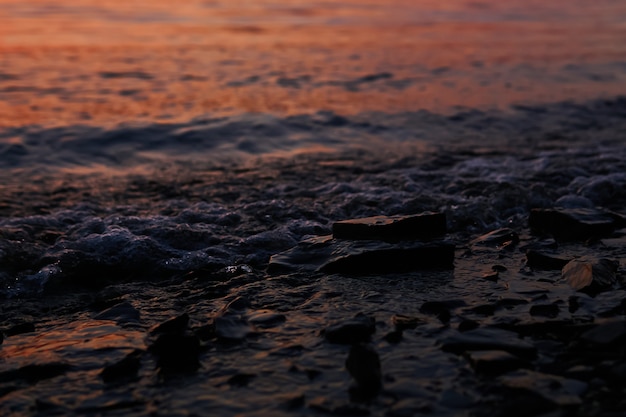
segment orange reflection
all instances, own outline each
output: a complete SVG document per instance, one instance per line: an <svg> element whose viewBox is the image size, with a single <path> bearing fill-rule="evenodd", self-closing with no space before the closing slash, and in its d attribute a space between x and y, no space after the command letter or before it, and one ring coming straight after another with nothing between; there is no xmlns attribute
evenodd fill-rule
<svg viewBox="0 0 626 417"><path fill-rule="evenodd" d="M345 0L341 2L292 0L184 1L173 7L170 1L77 0L47 1L0 0L0 127L34 124L54 125L79 123L108 124L127 120L148 121L180 121L208 113L270 112L291 114L326 109L348 114L364 111L444 110L457 106L505 108L514 102L574 99L626 93L623 68L606 67L626 57L626 27L611 16L626 16L626 5L601 0L596 8L588 2L495 1L473 2L469 1ZM562 72L573 64L601 68L585 71ZM386 73L387 77L368 82L362 79Z"/></svg>

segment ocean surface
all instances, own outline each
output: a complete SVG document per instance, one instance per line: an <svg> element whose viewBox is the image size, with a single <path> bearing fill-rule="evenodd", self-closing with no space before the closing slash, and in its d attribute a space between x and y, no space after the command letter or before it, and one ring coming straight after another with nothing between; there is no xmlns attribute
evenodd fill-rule
<svg viewBox="0 0 626 417"><path fill-rule="evenodd" d="M599 206L626 215L626 2L615 0L464 0L452 1L418 0L192 0L176 2L161 0L0 0L0 279L1 319L7 322L33 319L45 331L39 340L6 340L0 354L0 371L51 359L69 361L76 371L31 387L0 389L6 409L19 414L52 415L59 410L92 415L112 409L120 415L203 415L202 411L233 415L289 415L292 411L275 405L303 397L297 412L315 415L344 397L333 397L347 384L337 348L319 351L319 327L364 311L386 321L393 314L412 314L418 304L443 297L479 301L540 285L516 282L523 254L502 260L493 254L469 255L466 242L504 226L520 231L524 242L530 208ZM458 248L454 271L366 279L319 275L272 276L266 273L270 256L294 247L301 239L330 233L333 221L376 215L416 214L426 211L443 211ZM159 386L145 370L135 391L108 391L89 385L96 366L82 358L83 349L110 347L105 360L118 360L119 349L144 349L142 330L185 311L196 325L241 297L249 301L247 319L270 332L245 347L212 351L201 374L182 385ZM389 387L400 400L406 391L427 401L435 415L456 415L457 397L431 381L433 374L448 382L458 377L458 371L431 365L448 361L440 352L424 351L427 361L403 363L410 353L383 346L381 354L396 382ZM95 293L99 299L129 301L146 319L139 327L104 327L90 320L95 311L74 307ZM473 281L496 261L512 271L505 286ZM246 388L245 395L225 380L237 370L265 382ZM384 398L370 407L371 415L384 415L396 402ZM287 361L297 370L283 376L272 372ZM32 306L43 306L62 296L65 310ZM407 342L412 349L428 348L415 334ZM404 384L410 374L421 382L411 388ZM57 382L77 394L59 393ZM281 391L286 384L295 387L290 396ZM55 311L55 316L42 319L43 311ZM272 323L276 311L287 317Z"/></svg>

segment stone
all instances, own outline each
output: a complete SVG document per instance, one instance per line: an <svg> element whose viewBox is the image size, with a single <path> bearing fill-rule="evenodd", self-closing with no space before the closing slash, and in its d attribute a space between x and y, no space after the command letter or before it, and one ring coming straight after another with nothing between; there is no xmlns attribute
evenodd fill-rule
<svg viewBox="0 0 626 417"><path fill-rule="evenodd" d="M131 303L127 302L122 302L107 309L101 312L94 317L95 320L110 320L115 322L120 325L131 323L135 323L139 322L140 318L140 313Z"/></svg>
<svg viewBox="0 0 626 417"><path fill-rule="evenodd" d="M605 346L614 345L619 345L623 346L626 339L626 321L622 320L614 320L595 325L594 327L588 330L581 335L581 340L588 344Z"/></svg>
<svg viewBox="0 0 626 417"><path fill-rule="evenodd" d="M183 314L176 317L168 320L152 328L150 331L151 334L168 333L174 333L178 334L182 333L186 330L189 321L189 317L187 313L183 313Z"/></svg>
<svg viewBox="0 0 626 417"><path fill-rule="evenodd" d="M334 324L326 328L324 332L324 335L327 340L332 343L343 344L355 344L365 342L369 340L372 334L374 334L376 329L374 318L359 313L354 318Z"/></svg>
<svg viewBox="0 0 626 417"><path fill-rule="evenodd" d="M560 312L560 308L557 304L551 303L553 304L539 304L531 306L529 312L531 316L539 316L551 318L556 318Z"/></svg>
<svg viewBox="0 0 626 417"><path fill-rule="evenodd" d="M119 361L106 366L103 369L100 374L102 380L106 383L116 382L116 381L132 379L136 377L141 365L141 356L144 352L140 350L134 350Z"/></svg>
<svg viewBox="0 0 626 417"><path fill-rule="evenodd" d="M604 259L581 258L571 261L562 268L562 278L574 289L592 295L615 288L620 284L617 278L617 271L619 266L619 262L614 260Z"/></svg>
<svg viewBox="0 0 626 417"><path fill-rule="evenodd" d="M59 362L51 362L47 363L33 363L22 366L17 369L0 372L0 382L8 382L16 380L23 380L30 384L34 384L42 380L53 378L57 376L65 374L72 367L68 364Z"/></svg>
<svg viewBox="0 0 626 417"><path fill-rule="evenodd" d="M558 376L527 370L520 370L512 373L500 376L497 380L504 386L513 390L519 390L531 393L559 407L574 407L582 404L581 395L585 393L588 387L588 383L573 379L569 379Z"/></svg>
<svg viewBox="0 0 626 417"><path fill-rule="evenodd" d="M532 209L529 218L529 224L532 229L537 232L541 232L550 234L557 238L569 240L583 240L600 237L609 234L619 226L619 222L608 212L600 209L592 208L554 208L550 209Z"/></svg>
<svg viewBox="0 0 626 417"><path fill-rule="evenodd" d="M380 359L376 351L370 345L362 344L354 344L351 348L345 365L350 374L355 380L360 391L365 394L372 395L378 392L382 385L382 376Z"/></svg>
<svg viewBox="0 0 626 417"><path fill-rule="evenodd" d="M450 269L454 268L455 245L447 241L419 242L404 241L393 244L388 242L368 240L351 241L334 239L328 235L304 240L295 247L287 251L271 256L268 268L268 273L283 273L297 271L335 273L350 275L364 275L405 272L428 269Z"/></svg>
<svg viewBox="0 0 626 417"><path fill-rule="evenodd" d="M395 326L396 330L401 331L409 329L415 329L417 326L426 323L418 317L411 316L399 314L394 314L391 319L394 326Z"/></svg>
<svg viewBox="0 0 626 417"><path fill-rule="evenodd" d="M521 368L527 368L529 364L520 358L505 351L497 350L488 350L486 351L471 351L466 353L465 355L476 373L487 375L500 375Z"/></svg>
<svg viewBox="0 0 626 417"><path fill-rule="evenodd" d="M200 343L198 338L192 334L163 333L158 336L154 342L149 347L149 351L157 357L157 364L161 371L166 373L175 372L180 372L195 371L200 365L198 358L200 351Z"/></svg>
<svg viewBox="0 0 626 417"><path fill-rule="evenodd" d="M560 270L571 260L569 259L563 258L543 251L532 249L526 250L526 263L529 267L533 269L546 270Z"/></svg>
<svg viewBox="0 0 626 417"><path fill-rule="evenodd" d="M332 231L334 239L369 240L383 240L394 241L412 239L430 238L434 236L442 235L447 232L445 213L427 212L418 215L396 216L376 216L364 218L347 220L335 222L332 227Z"/></svg>
<svg viewBox="0 0 626 417"><path fill-rule="evenodd" d="M501 228L488 233L477 238L470 242L472 246L478 246L489 247L499 249L511 247L519 242L519 237L517 233L511 229L507 228Z"/></svg>
<svg viewBox="0 0 626 417"><path fill-rule="evenodd" d="M529 359L536 357L537 349L531 344L519 338L517 333L496 328L478 328L453 335L446 338L441 341L441 348L445 351L460 354L471 351L492 350L499 350L507 352L522 358Z"/></svg>

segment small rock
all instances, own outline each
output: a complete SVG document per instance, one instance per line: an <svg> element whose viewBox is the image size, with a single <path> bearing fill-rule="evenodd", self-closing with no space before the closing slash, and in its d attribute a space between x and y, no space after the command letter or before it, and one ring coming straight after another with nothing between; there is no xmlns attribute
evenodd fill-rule
<svg viewBox="0 0 626 417"><path fill-rule="evenodd" d="M410 329L415 329L419 325L424 324L424 320L417 317L404 315L400 314L394 314L391 319L393 324L396 329L400 331Z"/></svg>
<svg viewBox="0 0 626 417"><path fill-rule="evenodd" d="M30 384L34 384L42 380L49 379L66 373L71 367L69 364L57 362L51 362L49 363L35 363L26 365L14 370L5 371L0 373L0 382L7 382L17 380L15 379L23 380Z"/></svg>
<svg viewBox="0 0 626 417"><path fill-rule="evenodd" d="M623 344L626 339L626 321L622 320L615 321L609 321L595 326L581 335L581 340L589 344L606 346L611 345Z"/></svg>
<svg viewBox="0 0 626 417"><path fill-rule="evenodd" d="M536 231L549 233L558 238L576 240L593 238L603 236L611 233L618 225L616 219L609 213L600 209L590 208L555 208L551 209L532 209L529 218L530 227Z"/></svg>
<svg viewBox="0 0 626 417"><path fill-rule="evenodd" d="M173 318L153 327L150 331L150 334L161 334L165 333L174 334L180 334L186 331L189 320L189 317L187 313L183 313L182 315Z"/></svg>
<svg viewBox="0 0 626 417"><path fill-rule="evenodd" d="M199 340L195 335L189 334L164 333L159 335L154 342L149 348L150 352L156 355L158 359L157 363L162 372L178 372L195 371L200 365L198 358L200 351L200 344Z"/></svg>
<svg viewBox="0 0 626 417"><path fill-rule="evenodd" d="M477 246L490 247L499 249L511 247L519 242L519 237L517 233L511 229L507 228L502 228L493 231L474 239L471 243L472 246Z"/></svg>
<svg viewBox="0 0 626 417"><path fill-rule="evenodd" d="M360 313L352 319L334 324L325 329L324 335L327 340L332 343L345 344L354 344L368 341L372 334L374 334L376 329L374 317L372 318Z"/></svg>
<svg viewBox="0 0 626 417"><path fill-rule="evenodd" d="M402 340L403 336L403 332L399 330L395 330L395 331L390 332L385 335L384 338L388 343L392 344L396 344L400 342Z"/></svg>
<svg viewBox="0 0 626 417"><path fill-rule="evenodd" d="M256 376L256 374L241 373L237 373L239 374L234 375L227 380L227 383L232 386L243 387L248 385Z"/></svg>
<svg viewBox="0 0 626 417"><path fill-rule="evenodd" d="M362 392L370 395L374 395L380 390L382 383L382 377L380 360L378 354L371 346L363 344L356 344L351 347L346 363L346 367L350 374L356 382L358 387Z"/></svg>
<svg viewBox="0 0 626 417"><path fill-rule="evenodd" d="M114 321L118 324L135 323L139 322L140 318L140 313L133 305L128 302L122 302L107 309L101 312L93 318L96 320L109 320Z"/></svg>
<svg viewBox="0 0 626 417"><path fill-rule="evenodd" d="M539 316L551 318L556 318L561 310L557 304L538 304L531 306L529 311L531 316Z"/></svg>
<svg viewBox="0 0 626 417"><path fill-rule="evenodd" d="M562 278L566 280L571 287L578 291L584 292L592 296L604 291L615 288L619 284L616 273L619 266L619 262L614 260L604 259L595 260L582 258L571 261L562 268Z"/></svg>
<svg viewBox="0 0 626 417"><path fill-rule="evenodd" d="M522 390L533 394L559 407L568 407L577 406L582 403L580 396L586 392L588 385L584 382L573 379L568 379L554 375L545 374L528 370L522 370L501 376L498 380L505 387L515 390Z"/></svg>
<svg viewBox="0 0 626 417"><path fill-rule="evenodd" d="M487 351L472 351L467 353L466 356L475 371L480 374L493 375L499 375L521 368L525 368L529 366L527 362L507 352L498 350L491 350Z"/></svg>
<svg viewBox="0 0 626 417"><path fill-rule="evenodd" d="M441 341L441 348L445 351L460 354L470 351L491 350L498 350L505 351L522 358L534 358L537 353L537 349L531 344L519 338L517 333L496 328L478 328L473 330L469 330L449 337Z"/></svg>
<svg viewBox="0 0 626 417"><path fill-rule="evenodd" d="M278 313L268 310L259 310L250 314L248 318L248 322L258 328L272 328L278 326L286 321L286 315Z"/></svg>
<svg viewBox="0 0 626 417"><path fill-rule="evenodd" d="M541 251L533 249L530 249L526 251L527 264L530 268L542 270L560 270L571 260L563 258Z"/></svg>
<svg viewBox="0 0 626 417"><path fill-rule="evenodd" d="M106 383L135 378L140 367L141 361L141 355L144 353L140 350L134 350L118 362L108 365L101 371L100 375L104 382Z"/></svg>
<svg viewBox="0 0 626 417"><path fill-rule="evenodd" d="M447 231L445 213L440 213L428 212L417 215L403 216L379 216L335 222L332 227L333 237L337 239L366 240L387 240L394 241L399 240L428 238L439 235L444 235Z"/></svg>

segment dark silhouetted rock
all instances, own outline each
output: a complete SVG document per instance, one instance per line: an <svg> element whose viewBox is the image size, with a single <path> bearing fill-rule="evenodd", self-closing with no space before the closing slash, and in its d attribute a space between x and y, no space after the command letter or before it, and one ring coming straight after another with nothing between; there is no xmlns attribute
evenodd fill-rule
<svg viewBox="0 0 626 417"><path fill-rule="evenodd" d="M586 258L582 258L571 261L562 268L562 277L573 289L592 295L615 288L619 285L616 273L620 262L607 259L600 259L598 260Z"/></svg>
<svg viewBox="0 0 626 417"><path fill-rule="evenodd" d="M382 376L380 359L376 351L371 346L363 344L356 344L351 347L346 363L346 367L350 374L356 382L359 389L366 395L374 395L380 390L382 383Z"/></svg>
<svg viewBox="0 0 626 417"><path fill-rule="evenodd" d="M521 368L525 368L529 366L527 362L522 360L516 356L504 351L496 350L489 350L487 351L472 351L467 353L466 356L474 370L479 374L494 375L499 375L516 370Z"/></svg>
<svg viewBox="0 0 626 417"><path fill-rule="evenodd" d="M495 248L501 249L502 248L511 247L519 242L519 237L517 233L511 229L507 228L503 228L492 231L475 239L471 242L471 246L479 246Z"/></svg>
<svg viewBox="0 0 626 417"><path fill-rule="evenodd" d="M332 325L325 329L324 334L325 338L331 343L346 344L354 344L368 341L371 335L375 333L375 320L371 317L361 314L359 314L352 319L340 322Z"/></svg>
<svg viewBox="0 0 626 417"><path fill-rule="evenodd" d="M320 271L328 273L337 273L349 275L363 275L402 272L435 268L450 269L454 267L454 256L455 248L454 244L444 241L436 242L413 242L405 241L393 243L379 241L367 240L353 241L332 239L329 235L305 240L301 242L295 247L285 252L272 256L268 268L269 273L280 273L299 270L304 271Z"/></svg>
<svg viewBox="0 0 626 417"><path fill-rule="evenodd" d="M392 344L396 344L400 342L402 340L403 336L403 332L400 330L394 330L394 331L387 333L384 337L384 338L388 343Z"/></svg>
<svg viewBox="0 0 626 417"><path fill-rule="evenodd" d="M200 351L200 344L199 340L195 335L191 334L163 333L158 336L154 342L149 347L149 351L157 357L157 363L161 371L166 372L183 372L196 370L200 365L198 358Z"/></svg>
<svg viewBox="0 0 626 417"><path fill-rule="evenodd" d="M433 244L429 245L378 249L355 252L342 257L337 257L331 260L322 267L321 271L329 273L354 274L361 275L400 272L434 268L453 268L455 245L442 243L437 245Z"/></svg>
<svg viewBox="0 0 626 417"><path fill-rule="evenodd" d="M505 330L494 328L479 328L467 331L449 337L441 341L442 350L458 354L470 351L491 350L498 350L505 351L522 358L534 358L537 352L536 348L531 344L519 338L517 333Z"/></svg>
<svg viewBox="0 0 626 417"><path fill-rule="evenodd" d="M122 360L106 366L101 372L100 375L104 382L109 383L124 380L132 379L136 377L141 365L141 356L144 352L140 350L134 350L134 351L125 356Z"/></svg>
<svg viewBox="0 0 626 417"><path fill-rule="evenodd" d="M531 316L539 316L551 318L556 318L561 310L557 304L538 304L531 306L529 311Z"/></svg>
<svg viewBox="0 0 626 417"><path fill-rule="evenodd" d="M365 240L387 240L391 241L426 238L445 234L447 231L445 214L441 213L428 212L423 214L404 216L377 216L365 218L347 220L336 222L332 225L333 238L338 239Z"/></svg>
<svg viewBox="0 0 626 417"><path fill-rule="evenodd" d="M35 332L35 327L34 323L30 322L25 322L13 326L5 330L4 334L9 337L22 334L28 333ZM0 344L2 339L0 331Z"/></svg>
<svg viewBox="0 0 626 417"><path fill-rule="evenodd" d="M580 405L582 402L580 396L586 392L588 384L584 382L572 379L567 379L559 376L546 374L527 370L521 370L501 376L497 379L502 385L510 389L524 391L544 400L558 407L572 407Z"/></svg>
<svg viewBox="0 0 626 417"><path fill-rule="evenodd" d="M529 218L530 227L535 231L548 233L558 238L575 240L579 239L583 240L606 235L612 232L620 223L608 212L599 209L583 208L554 208L552 209L532 209Z"/></svg>
<svg viewBox="0 0 626 417"><path fill-rule="evenodd" d="M110 320L114 321L119 324L134 323L139 322L140 318L140 313L133 305L128 302L122 302L107 309L101 312L93 318L96 320Z"/></svg>
<svg viewBox="0 0 626 417"><path fill-rule="evenodd" d="M527 264L530 268L542 270L561 270L571 259L567 259L553 255L543 251L532 249L526 251Z"/></svg>
<svg viewBox="0 0 626 417"><path fill-rule="evenodd" d="M189 317L187 313L183 313L183 314L174 318L168 320L160 324L155 326L150 330L150 334L180 334L186 331L189 321Z"/></svg>
<svg viewBox="0 0 626 417"><path fill-rule="evenodd" d="M479 327L480 325L477 321L468 319L466 319L459 323L459 324L457 328L459 332L464 332L468 331L473 330Z"/></svg>

